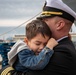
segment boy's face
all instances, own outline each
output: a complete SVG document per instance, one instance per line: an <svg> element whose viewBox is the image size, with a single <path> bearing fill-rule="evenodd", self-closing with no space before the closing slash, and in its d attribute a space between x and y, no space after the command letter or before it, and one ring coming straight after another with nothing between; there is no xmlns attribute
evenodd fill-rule
<svg viewBox="0 0 76 75"><path fill-rule="evenodd" d="M38 55L44 47L44 45L45 47L49 39L49 37L45 35L45 37L40 34L37 34L33 39L29 40L28 39L27 45L28 45L30 49L34 51L36 55Z"/></svg>

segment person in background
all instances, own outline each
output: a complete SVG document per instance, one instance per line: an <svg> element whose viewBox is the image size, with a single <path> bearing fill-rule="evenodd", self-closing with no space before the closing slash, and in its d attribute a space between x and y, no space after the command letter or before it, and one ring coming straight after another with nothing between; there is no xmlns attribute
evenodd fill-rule
<svg viewBox="0 0 76 75"><path fill-rule="evenodd" d="M26 34L25 41L20 41L22 40L17 41L10 51L8 53L8 62L16 71L21 72L25 72L25 73L29 71L30 70L42 70L48 63L54 52L53 47L54 47L58 44L56 40L52 38L51 39L51 35L52 35L50 30L46 23L42 21L37 19L38 20L34 20L27 24L26 27Z"/></svg>
<svg viewBox="0 0 76 75"><path fill-rule="evenodd" d="M76 53L75 46L74 46L72 41L69 39L68 35L72 25L76 19L76 13L68 6L61 0L46 0L46 2L43 8L43 10L40 16L36 18L41 20L45 22L46 22L52 32L52 37L56 39L58 41L58 45L53 48L54 52L54 53L47 66L42 70L33 70L29 72L26 73L26 75L76 75Z"/></svg>

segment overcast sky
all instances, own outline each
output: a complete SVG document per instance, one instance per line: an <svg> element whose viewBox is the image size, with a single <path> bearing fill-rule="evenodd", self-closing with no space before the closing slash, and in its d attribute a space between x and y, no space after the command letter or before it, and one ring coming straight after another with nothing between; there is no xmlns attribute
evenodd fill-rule
<svg viewBox="0 0 76 75"><path fill-rule="evenodd" d="M9 26L13 25L13 26L21 23L31 18L40 12L41 12L43 4L45 0L0 0L0 26L4 26L2 25L7 26L8 25Z"/></svg>

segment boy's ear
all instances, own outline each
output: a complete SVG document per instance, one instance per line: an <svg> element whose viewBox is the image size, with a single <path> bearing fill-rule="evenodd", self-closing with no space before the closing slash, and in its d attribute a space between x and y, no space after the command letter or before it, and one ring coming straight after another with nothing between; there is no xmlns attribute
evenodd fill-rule
<svg viewBox="0 0 76 75"><path fill-rule="evenodd" d="M28 41L27 36L26 38L25 36L24 41L27 45Z"/></svg>

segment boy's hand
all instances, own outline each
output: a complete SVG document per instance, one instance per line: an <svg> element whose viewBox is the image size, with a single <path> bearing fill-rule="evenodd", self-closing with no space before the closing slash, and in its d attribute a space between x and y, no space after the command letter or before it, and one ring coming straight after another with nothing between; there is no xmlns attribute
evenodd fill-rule
<svg viewBox="0 0 76 75"><path fill-rule="evenodd" d="M51 49L53 49L53 47L54 47L59 44L58 43L54 38L51 38L48 42L46 46L47 47Z"/></svg>

